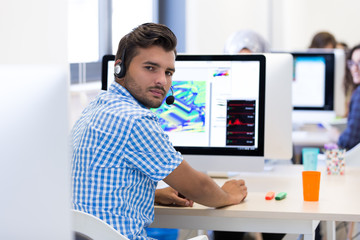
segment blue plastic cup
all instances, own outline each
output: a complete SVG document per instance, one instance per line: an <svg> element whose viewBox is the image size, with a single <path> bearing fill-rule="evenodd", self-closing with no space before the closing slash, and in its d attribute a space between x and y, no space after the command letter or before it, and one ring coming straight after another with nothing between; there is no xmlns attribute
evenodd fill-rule
<svg viewBox="0 0 360 240"><path fill-rule="evenodd" d="M302 151L302 158L304 169L304 171L316 171L317 169L317 165L318 161L319 148L303 148Z"/></svg>

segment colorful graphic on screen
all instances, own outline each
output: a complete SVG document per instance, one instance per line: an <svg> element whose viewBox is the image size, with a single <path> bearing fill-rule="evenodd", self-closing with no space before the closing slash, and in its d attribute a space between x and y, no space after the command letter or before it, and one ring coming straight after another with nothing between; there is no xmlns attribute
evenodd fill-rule
<svg viewBox="0 0 360 240"><path fill-rule="evenodd" d="M216 71L213 75L213 77L225 76L229 76L229 70L227 69L223 70L216 70Z"/></svg>
<svg viewBox="0 0 360 240"><path fill-rule="evenodd" d="M176 131L199 132L204 132L205 130L206 86L206 81L173 81L173 89L175 100L174 104L168 106L164 101L160 108L152 109L152 110L159 118L161 126L165 131L170 132Z"/></svg>

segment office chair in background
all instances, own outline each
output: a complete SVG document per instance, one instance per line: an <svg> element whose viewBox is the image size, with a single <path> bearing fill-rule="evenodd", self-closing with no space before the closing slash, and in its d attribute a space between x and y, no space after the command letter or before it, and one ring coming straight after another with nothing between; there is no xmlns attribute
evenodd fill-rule
<svg viewBox="0 0 360 240"><path fill-rule="evenodd" d="M75 233L75 240L104 240L102 239L111 240L130 240L121 234L108 224L100 219L90 214L83 212L75 210L71 210L72 214L73 224L72 229ZM208 240L208 237L205 235L201 235L188 240Z"/></svg>
<svg viewBox="0 0 360 240"><path fill-rule="evenodd" d="M358 144L348 151L346 151L345 156L345 162L346 166L360 166L360 143L358 143Z"/></svg>

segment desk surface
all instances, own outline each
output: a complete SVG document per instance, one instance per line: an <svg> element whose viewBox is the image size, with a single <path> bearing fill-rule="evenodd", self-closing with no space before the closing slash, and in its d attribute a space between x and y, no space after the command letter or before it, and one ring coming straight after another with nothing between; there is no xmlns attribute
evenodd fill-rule
<svg viewBox="0 0 360 240"><path fill-rule="evenodd" d="M304 146L322 146L325 144L333 141L331 138L329 131L330 128L333 127L337 128L340 132L344 131L346 127L347 121L346 119L334 119L333 121L316 124L305 124L301 126L297 126L295 131L293 129L292 136L293 143L296 147L297 145Z"/></svg>
<svg viewBox="0 0 360 240"><path fill-rule="evenodd" d="M318 202L307 202L303 201L302 188L302 177L301 173L303 168L301 165L285 165L287 166L276 165L273 170L259 173L243 173L238 178L244 179L248 187L248 195L245 201L237 205L217 209L211 208L196 204L191 208L155 206L155 219L153 227L171 227L197 229L229 230L233 227L216 227L209 223L200 223L210 217L214 218L218 221L229 219L256 220L254 223L258 223L277 220L277 224L286 224L289 220L294 221L322 220L331 221L360 221L360 193L359 189L360 181L360 168L347 168L344 176L326 175L324 169L321 170L320 197ZM286 199L280 201L272 200L265 200L265 194L269 191L273 191L277 192L284 191L288 193ZM177 225L178 221L172 226L171 221L176 220L177 217L186 217L182 219L182 226ZM196 217L196 222L183 222L191 216ZM215 180L220 184L226 180ZM247 230L251 230L251 226L247 226ZM239 221L237 225L242 224ZM164 222L167 218L168 222ZM255 227L254 230L259 229Z"/></svg>
<svg viewBox="0 0 360 240"><path fill-rule="evenodd" d="M332 142L331 138L328 132L324 130L322 131L294 131L292 132L292 136L293 144L296 146L315 146L320 147L324 146L324 144Z"/></svg>

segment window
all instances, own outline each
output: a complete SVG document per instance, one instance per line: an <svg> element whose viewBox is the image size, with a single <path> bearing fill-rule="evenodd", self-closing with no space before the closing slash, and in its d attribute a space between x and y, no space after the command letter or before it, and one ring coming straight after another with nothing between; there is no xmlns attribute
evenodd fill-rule
<svg viewBox="0 0 360 240"><path fill-rule="evenodd" d="M101 60L103 55L108 54L113 54L116 52L118 43L120 38L137 26L145 22L158 22L153 16L157 16L157 0L87 0L69 0L68 17L68 53L70 65L71 79L71 83L75 84L101 80Z"/></svg>
<svg viewBox="0 0 360 240"><path fill-rule="evenodd" d="M68 54L69 62L73 63L82 62L91 62L99 60L99 43L98 4L98 0L69 0L68 17Z"/></svg>
<svg viewBox="0 0 360 240"><path fill-rule="evenodd" d="M113 11L112 18L112 45L113 53L115 54L118 47L118 44L121 38L129 32L134 28L143 23L148 22L157 22L156 16L157 12L156 1L142 0L112 0Z"/></svg>

